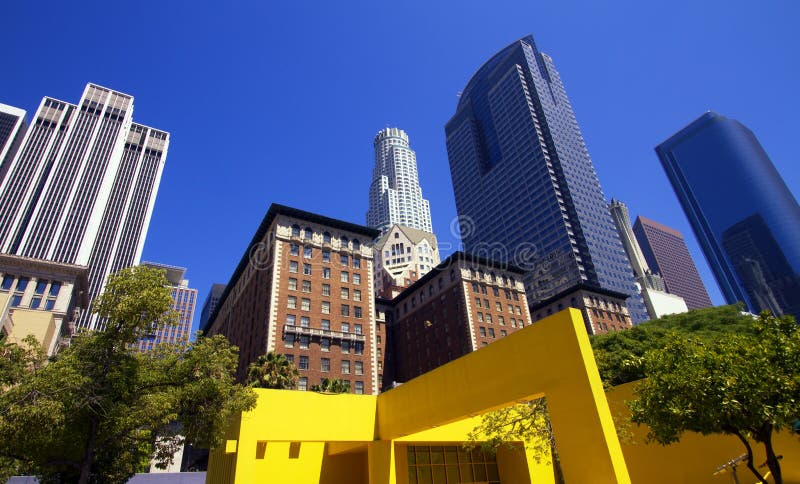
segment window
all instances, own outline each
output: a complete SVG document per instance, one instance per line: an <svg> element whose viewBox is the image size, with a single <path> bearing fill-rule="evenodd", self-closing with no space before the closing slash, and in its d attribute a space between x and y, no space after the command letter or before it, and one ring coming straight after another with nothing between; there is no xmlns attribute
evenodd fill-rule
<svg viewBox="0 0 800 484"><path fill-rule="evenodd" d="M331 243L331 234L327 231L323 233L323 243Z"/></svg>
<svg viewBox="0 0 800 484"><path fill-rule="evenodd" d="M498 324L502 326L506 325L505 324L505 321L504 316L500 316L502 315L498 316Z"/></svg>
<svg viewBox="0 0 800 484"><path fill-rule="evenodd" d="M296 316L292 314L287 314L286 319L286 324L289 325L294 326L296 321Z"/></svg>
<svg viewBox="0 0 800 484"><path fill-rule="evenodd" d="M294 347L295 335L293 334L286 334L284 337L284 341L285 347L290 348Z"/></svg>
<svg viewBox="0 0 800 484"><path fill-rule="evenodd" d="M322 319L321 322L321 326L323 330L328 331L330 330L330 320L326 319Z"/></svg>
<svg viewBox="0 0 800 484"><path fill-rule="evenodd" d="M347 288L341 288L340 293L341 300L342 299L349 299L349 289Z"/></svg>
<svg viewBox="0 0 800 484"><path fill-rule="evenodd" d="M311 292L311 281L307 280L304 280L302 283L302 291L307 293L310 292Z"/></svg>
<svg viewBox="0 0 800 484"><path fill-rule="evenodd" d="M475 303L476 307L481 308L482 306L481 298L477 297L475 299Z"/></svg>
<svg viewBox="0 0 800 484"><path fill-rule="evenodd" d="M306 377L302 377L298 379L297 388L298 390L303 391L307 391L308 383L308 378Z"/></svg>
<svg viewBox="0 0 800 484"><path fill-rule="evenodd" d="M490 338L495 338L495 332L493 328L489 328L488 330Z"/></svg>
<svg viewBox="0 0 800 484"><path fill-rule="evenodd" d="M340 344L342 354L349 354L350 350L350 345L349 341L342 341Z"/></svg>
<svg viewBox="0 0 800 484"><path fill-rule="evenodd" d="M353 250L357 251L360 250L360 242L356 239L354 239L353 242Z"/></svg>
<svg viewBox="0 0 800 484"><path fill-rule="evenodd" d="M2 280L2 284L0 284L0 290L4 291L8 291L10 290L14 280L14 276L9 275L5 275Z"/></svg>
<svg viewBox="0 0 800 484"><path fill-rule="evenodd" d="M294 243L290 244L290 255L294 256L298 256L299 254L299 245Z"/></svg>
<svg viewBox="0 0 800 484"><path fill-rule="evenodd" d="M347 266L349 265L349 256L346 254L341 254L340 256L340 260L342 265Z"/></svg>
<svg viewBox="0 0 800 484"><path fill-rule="evenodd" d="M304 335L300 335L298 339L299 343L299 348L302 349L308 349L309 345L309 336Z"/></svg>
<svg viewBox="0 0 800 484"><path fill-rule="evenodd" d="M500 302L496 301L496 305L495 303L496 309L498 311L502 311L502 304Z"/></svg>
<svg viewBox="0 0 800 484"><path fill-rule="evenodd" d="M353 293L353 300L356 301L361 301L361 290L354 290Z"/></svg>
<svg viewBox="0 0 800 484"><path fill-rule="evenodd" d="M330 268L323 268L322 271L322 275L323 279L330 279L330 277L331 273Z"/></svg>
<svg viewBox="0 0 800 484"><path fill-rule="evenodd" d="M303 252L303 257L308 259L312 258L313 250L313 248L309 246L305 246Z"/></svg>
<svg viewBox="0 0 800 484"><path fill-rule="evenodd" d="M473 292L478 292L479 290L479 288L478 283L474 282L473 281L472 286Z"/></svg>
<svg viewBox="0 0 800 484"><path fill-rule="evenodd" d="M310 326L310 318L306 316L302 316L304 317L301 317L301 327L309 328Z"/></svg>
<svg viewBox="0 0 800 484"><path fill-rule="evenodd" d="M376 354L378 358L382 358L383 354L382 356L382 350L379 348L378 347Z"/></svg>
<svg viewBox="0 0 800 484"><path fill-rule="evenodd" d="M355 361L354 364L354 371L356 375L363 375L363 362L361 361Z"/></svg>
<svg viewBox="0 0 800 484"><path fill-rule="evenodd" d="M353 276L353 283L356 284L360 284L361 282L361 278L360 274L356 273L354 273Z"/></svg>
<svg viewBox="0 0 800 484"><path fill-rule="evenodd" d="M36 284L34 293L37 295L43 295L47 285L48 280L38 280Z"/></svg>
<svg viewBox="0 0 800 484"><path fill-rule="evenodd" d="M343 323L345 322L341 323L341 331L344 333L349 333L350 329L350 327L349 323Z"/></svg>
<svg viewBox="0 0 800 484"><path fill-rule="evenodd" d="M287 308L290 309L296 309L297 298L294 296L288 296L287 299Z"/></svg>
<svg viewBox="0 0 800 484"><path fill-rule="evenodd" d="M349 244L349 239L346 237L341 237L341 241L340 239L342 249L343 248L348 248Z"/></svg>
<svg viewBox="0 0 800 484"><path fill-rule="evenodd" d="M382 343L382 339L380 335L377 335L376 338L376 342L377 344L381 344Z"/></svg>
<svg viewBox="0 0 800 484"><path fill-rule="evenodd" d="M356 258L354 257L352 262L354 268L361 268L361 260L360 258Z"/></svg>
<svg viewBox="0 0 800 484"><path fill-rule="evenodd" d="M490 305L488 299L484 299L483 302L483 307L486 309L490 309Z"/></svg>
<svg viewBox="0 0 800 484"><path fill-rule="evenodd" d="M330 262L330 255L331 255L330 251L326 250L323 250L322 253L322 261L328 263Z"/></svg>
<svg viewBox="0 0 800 484"><path fill-rule="evenodd" d="M515 306L515 311L517 315L521 315L521 310L520 306Z"/></svg>
<svg viewBox="0 0 800 484"><path fill-rule="evenodd" d="M481 285L481 293L483 294L487 294L487 289L485 285Z"/></svg>
<svg viewBox="0 0 800 484"><path fill-rule="evenodd" d="M511 327L515 328L517 327L516 320L515 318L511 318L510 321Z"/></svg>
<svg viewBox="0 0 800 484"><path fill-rule="evenodd" d="M354 324L354 330L355 334L361 335L362 333L362 325L360 324Z"/></svg>
<svg viewBox="0 0 800 484"><path fill-rule="evenodd" d="M519 299L519 294L516 292L514 292L513 294L512 292L513 300L518 301Z"/></svg>
<svg viewBox="0 0 800 484"><path fill-rule="evenodd" d="M512 313L512 314L514 313L514 309L512 305L510 303L508 306L508 312Z"/></svg>
<svg viewBox="0 0 800 484"><path fill-rule="evenodd" d="M485 337L486 337L487 333L486 332L486 328L482 327L479 327L479 330L480 336Z"/></svg>
<svg viewBox="0 0 800 484"><path fill-rule="evenodd" d="M507 331L505 330L500 330L500 334L502 338L503 337L507 336Z"/></svg>
<svg viewBox="0 0 800 484"><path fill-rule="evenodd" d="M347 271L343 271L341 272L341 276L340 278L341 282L349 282L349 274Z"/></svg>
<svg viewBox="0 0 800 484"><path fill-rule="evenodd" d="M483 313L479 312L477 314L477 319L479 322L483 322L484 320Z"/></svg>
<svg viewBox="0 0 800 484"><path fill-rule="evenodd" d="M11 307L18 307L21 303L22 299L22 295L18 294L15 295L11 297Z"/></svg>
<svg viewBox="0 0 800 484"><path fill-rule="evenodd" d="M493 289L493 294L495 297L499 297L499 289L495 287Z"/></svg>
<svg viewBox="0 0 800 484"><path fill-rule="evenodd" d="M48 298L45 303L45 310L49 310L47 311L53 310L53 309L55 305L55 299L49 298Z"/></svg>
<svg viewBox="0 0 800 484"><path fill-rule="evenodd" d="M330 370L330 359L328 358L321 358L320 362L320 366L321 372L329 372Z"/></svg>
<svg viewBox="0 0 800 484"><path fill-rule="evenodd" d="M330 285L328 284L322 284L322 295L325 296L330 296Z"/></svg>
<svg viewBox="0 0 800 484"><path fill-rule="evenodd" d="M487 313L486 316L486 322L490 323L491 325L493 322L492 315Z"/></svg>
<svg viewBox="0 0 800 484"><path fill-rule="evenodd" d="M363 394L364 392L364 385L363 381L357 381L355 382L355 386L354 393L357 394Z"/></svg>
<svg viewBox="0 0 800 484"><path fill-rule="evenodd" d="M313 233L313 232L310 228L306 227L304 231L304 239L308 239L308 240L312 239Z"/></svg>
<svg viewBox="0 0 800 484"><path fill-rule="evenodd" d="M297 290L297 284L298 280L295 278L289 278L288 281L288 289L291 290Z"/></svg>
<svg viewBox="0 0 800 484"><path fill-rule="evenodd" d="M344 303L341 307L341 315L344 316L349 316L350 314L350 309L349 305L344 305Z"/></svg>
<svg viewBox="0 0 800 484"><path fill-rule="evenodd" d="M300 356L299 359L298 368L302 370L308 370L309 368L309 360L308 356Z"/></svg>
<svg viewBox="0 0 800 484"><path fill-rule="evenodd" d="M305 263L303 265L303 274L306 275L311 275L312 273L312 268L311 264Z"/></svg>
<svg viewBox="0 0 800 484"><path fill-rule="evenodd" d="M289 363L294 364L294 355L288 354L284 356Z"/></svg>
<svg viewBox="0 0 800 484"><path fill-rule="evenodd" d="M330 314L330 302L326 301L323 301L321 304L321 310L322 314Z"/></svg>
<svg viewBox="0 0 800 484"><path fill-rule="evenodd" d="M362 308L358 306L354 306L354 317L357 318L362 318Z"/></svg>
<svg viewBox="0 0 800 484"><path fill-rule="evenodd" d="M292 273L297 273L298 271L298 262L296 261L290 261L289 266L289 272Z"/></svg>
<svg viewBox="0 0 800 484"><path fill-rule="evenodd" d="M28 283L30 279L27 277L20 277L17 282L17 285L15 291L18 292L24 292L27 287Z"/></svg>
<svg viewBox="0 0 800 484"><path fill-rule="evenodd" d="M353 344L354 354L360 355L363 354L364 344L363 342L356 342Z"/></svg>
<svg viewBox="0 0 800 484"><path fill-rule="evenodd" d="M348 360L342 360L341 363L341 373L344 374L350 374L350 361Z"/></svg>
<svg viewBox="0 0 800 484"><path fill-rule="evenodd" d="M300 227L297 225L292 225L291 229L291 233L293 237L299 237L300 235Z"/></svg>
<svg viewBox="0 0 800 484"><path fill-rule="evenodd" d="M310 299L306 298L302 298L301 303L301 310L306 311L310 311Z"/></svg>
<svg viewBox="0 0 800 484"><path fill-rule="evenodd" d="M321 351L325 352L329 352L330 351L330 347L331 341L329 338L322 338L321 337L320 342Z"/></svg>
<svg viewBox="0 0 800 484"><path fill-rule="evenodd" d="M30 304L30 308L33 309L38 309L41 304L42 299L41 296L34 296L31 300Z"/></svg>

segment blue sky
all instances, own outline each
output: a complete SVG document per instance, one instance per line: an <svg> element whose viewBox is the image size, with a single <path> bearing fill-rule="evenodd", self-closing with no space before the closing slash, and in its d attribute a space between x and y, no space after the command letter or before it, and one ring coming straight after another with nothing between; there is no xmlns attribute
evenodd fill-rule
<svg viewBox="0 0 800 484"><path fill-rule="evenodd" d="M714 302L724 303L652 148L709 108L739 120L754 131L796 197L800 190L800 165L796 151L800 106L800 41L796 31L800 1L675 1L668 2L488 1L429 2L177 2L11 2L4 6L4 28L0 30L0 45L5 45L0 78L0 101L33 112L44 95L76 103L86 82L94 82L135 96L135 121L171 132L171 145L142 259L187 267L191 285L199 289L201 303L213 281L226 283L269 204L273 201L363 224L373 161L372 137L386 125L405 129L417 154L423 193L431 202L434 228L441 243L458 244L449 227L456 214L442 128L456 108L457 95L474 71L496 51L530 32L541 50L552 56L565 84L606 196L626 201L633 217L638 213L683 231Z"/></svg>

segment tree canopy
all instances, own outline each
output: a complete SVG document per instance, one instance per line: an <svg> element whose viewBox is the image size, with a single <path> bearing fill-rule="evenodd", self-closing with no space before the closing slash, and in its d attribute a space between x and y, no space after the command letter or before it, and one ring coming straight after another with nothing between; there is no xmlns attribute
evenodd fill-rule
<svg viewBox="0 0 800 484"><path fill-rule="evenodd" d="M671 335L663 348L649 351L643 357L641 367L646 377L635 388L636 399L629 403L632 413L631 421L649 426L648 439L665 445L679 440L683 432L692 431L704 434L722 433L734 435L741 440L747 453L747 467L763 482L767 482L753 462L753 453L748 438L764 445L767 463L776 484L782 483L780 465L772 443L773 432L790 427L800 416L800 333L792 317L777 318L765 313L756 320L751 320L750 331L709 340Z"/></svg>
<svg viewBox="0 0 800 484"><path fill-rule="evenodd" d="M161 344L152 353L138 354L132 348L139 337L174 321L170 293L163 271L142 266L121 271L110 277L103 294L95 302L93 311L105 321L105 331L83 331L47 365L37 365L36 349L29 349L27 356L18 356L16 365L1 374L5 385L0 396L0 456L17 471L21 470L38 475L41 482L124 482L136 472L145 469L151 458L165 466L183 441L202 446L218 446L230 417L255 405L256 398L252 391L233 382L238 352L223 336L200 337L190 346ZM4 349L20 353L19 347Z"/></svg>
<svg viewBox="0 0 800 484"><path fill-rule="evenodd" d="M247 381L249 386L257 388L278 389L294 389L296 385L299 374L298 369L284 355L273 352L258 357L255 362L251 363L248 368L248 376Z"/></svg>
<svg viewBox="0 0 800 484"><path fill-rule="evenodd" d="M348 381L341 379L322 378L320 385L311 385L311 391L322 393L348 393L350 390L350 384Z"/></svg>

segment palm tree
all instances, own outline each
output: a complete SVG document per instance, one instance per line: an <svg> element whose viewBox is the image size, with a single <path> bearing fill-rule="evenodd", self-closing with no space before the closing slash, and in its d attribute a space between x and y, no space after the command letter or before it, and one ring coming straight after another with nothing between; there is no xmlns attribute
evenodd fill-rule
<svg viewBox="0 0 800 484"><path fill-rule="evenodd" d="M316 392L323 393L348 393L350 390L350 383L342 379L335 379L323 378L320 385L312 385L311 390Z"/></svg>
<svg viewBox="0 0 800 484"><path fill-rule="evenodd" d="M282 389L294 389L299 375L299 371L284 355L273 352L269 352L268 354L259 356L257 360L248 367L248 375L247 382L249 386L257 388Z"/></svg>

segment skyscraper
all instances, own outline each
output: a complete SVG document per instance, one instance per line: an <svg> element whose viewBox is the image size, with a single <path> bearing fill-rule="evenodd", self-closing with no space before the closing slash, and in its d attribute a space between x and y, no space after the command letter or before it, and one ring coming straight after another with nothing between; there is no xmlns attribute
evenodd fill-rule
<svg viewBox="0 0 800 484"><path fill-rule="evenodd" d="M25 133L27 126L25 122L25 116L26 112L24 110L0 103L0 183L4 178L11 160L14 156Z"/></svg>
<svg viewBox="0 0 800 484"><path fill-rule="evenodd" d="M16 155L10 162L6 176L0 185L0 252L60 262L89 266L89 294L92 299L100 293L108 275L139 262L169 143L168 133L131 122L134 97L89 83L77 105L46 97L42 101ZM98 326L96 319L86 310L79 321L78 327L93 328Z"/></svg>
<svg viewBox="0 0 800 484"><path fill-rule="evenodd" d="M446 125L447 148L458 213L461 218L462 241L467 251L492 258L501 258L527 269L525 284L529 300L535 303L547 300L581 284L627 295L627 305L633 322L646 321L647 315L637 290L629 263L608 210L607 203L561 80L550 57L538 51L530 35L509 45L490 59L475 73L462 92L456 112Z"/></svg>
<svg viewBox="0 0 800 484"><path fill-rule="evenodd" d="M395 223L432 233L432 228L429 201L423 198L418 176L416 153L410 148L407 134L399 128L386 128L378 132L374 139L375 163L369 195L369 207L366 217L367 225L384 233Z"/></svg>
<svg viewBox="0 0 800 484"><path fill-rule="evenodd" d="M177 324L157 328L153 328L153 334L140 339L138 343L138 350L142 352L150 351L157 345L161 343L175 344L188 342L190 337L191 329L197 298L197 290L189 287L189 281L184 278L186 268L172 266L150 262L143 262L142 266L163 270L171 288L171 295L173 300L172 309L178 313Z"/></svg>
<svg viewBox="0 0 800 484"><path fill-rule="evenodd" d="M743 301L752 312L770 310L777 314L790 314L800 319L800 207L753 133L741 123L713 112L707 112L655 148L660 160L697 237L725 298L729 304Z"/></svg>
<svg viewBox="0 0 800 484"><path fill-rule="evenodd" d="M657 273L652 272L632 231L628 208L623 202L612 199L609 209L624 247L632 266L636 281L639 286L644 302L651 319L655 319L670 314L683 313L688 311L686 303L680 296L668 293L662 277Z"/></svg>
<svg viewBox="0 0 800 484"><path fill-rule="evenodd" d="M214 283L203 305L199 324L199 328L204 328L206 325L210 317L214 312L227 285L219 283Z"/></svg>
<svg viewBox="0 0 800 484"><path fill-rule="evenodd" d="M679 231L644 217L638 216L633 227L634 234L644 257L649 267L661 276L668 292L682 297L686 302L688 309L695 309L711 307L712 303L682 236Z"/></svg>

